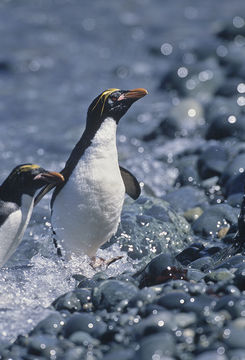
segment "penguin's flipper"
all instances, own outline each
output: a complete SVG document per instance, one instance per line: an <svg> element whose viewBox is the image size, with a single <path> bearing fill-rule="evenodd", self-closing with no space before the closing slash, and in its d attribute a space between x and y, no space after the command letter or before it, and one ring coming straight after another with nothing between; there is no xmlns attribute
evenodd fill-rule
<svg viewBox="0 0 245 360"><path fill-rule="evenodd" d="M124 168L120 166L120 170L121 174L125 187L126 192L131 198L135 200L140 196L141 190L140 186L138 181L134 175Z"/></svg>
<svg viewBox="0 0 245 360"><path fill-rule="evenodd" d="M44 196L56 186L56 184L49 184L47 185L40 190L40 191L37 195L34 200L34 206L36 206Z"/></svg>

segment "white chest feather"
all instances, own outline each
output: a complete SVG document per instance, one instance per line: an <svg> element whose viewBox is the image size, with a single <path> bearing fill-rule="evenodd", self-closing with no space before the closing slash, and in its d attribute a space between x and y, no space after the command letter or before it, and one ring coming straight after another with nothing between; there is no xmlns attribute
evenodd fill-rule
<svg viewBox="0 0 245 360"><path fill-rule="evenodd" d="M116 145L116 122L112 119L108 118L103 123L94 138L91 145L86 150L66 184L57 196L53 205L52 224L59 241L61 241L64 248L77 252L83 251L89 255L94 255L99 247L111 237L116 231L120 220L120 216L124 200L125 190L118 163L118 157Z"/></svg>
<svg viewBox="0 0 245 360"><path fill-rule="evenodd" d="M0 229L0 266L3 266L15 251L22 239L25 231L30 219L32 213L33 207L33 199L31 196L23 194L22 198L22 202L21 209L19 209L10 214Z"/></svg>

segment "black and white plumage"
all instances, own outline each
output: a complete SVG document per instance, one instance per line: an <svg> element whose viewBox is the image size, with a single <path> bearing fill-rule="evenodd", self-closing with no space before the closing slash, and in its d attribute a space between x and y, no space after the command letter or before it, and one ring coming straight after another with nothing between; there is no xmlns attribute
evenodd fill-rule
<svg viewBox="0 0 245 360"><path fill-rule="evenodd" d="M140 195L140 187L136 178L127 170L119 166L116 142L116 131L118 122L134 102L147 94L146 89L136 89L127 91L116 89L108 89L98 96L88 108L86 127L81 138L76 145L66 163L65 167L61 172L64 176L66 182L56 187L51 201L52 215L51 220L56 239L66 251L78 253L82 252L94 258L98 248L109 239L117 230L124 200L125 192L135 199ZM49 185L37 198L37 202L48 191L53 187Z"/></svg>
<svg viewBox="0 0 245 360"><path fill-rule="evenodd" d="M0 187L0 266L3 266L15 251L22 239L26 228L29 222L32 213L34 201L34 196L36 191L47 184L57 184L65 180L61 174L54 172L49 172L37 165L33 164L22 164L13 169L13 170Z"/></svg>

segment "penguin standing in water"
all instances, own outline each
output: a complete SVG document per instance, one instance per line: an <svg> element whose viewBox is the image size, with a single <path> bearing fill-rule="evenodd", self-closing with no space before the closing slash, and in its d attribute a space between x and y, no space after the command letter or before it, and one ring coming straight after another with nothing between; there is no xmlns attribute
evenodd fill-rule
<svg viewBox="0 0 245 360"><path fill-rule="evenodd" d="M98 248L112 237L116 232L120 221L120 217L124 200L125 192L135 200L140 194L140 187L136 178L127 170L119 166L116 142L116 134L117 124L133 103L147 94L145 89L140 88L132 90L109 89L100 94L90 105L88 111L85 131L71 153L64 168L61 172L65 179L64 183L57 186L51 200L52 215L51 220L56 240L66 252L85 253L94 260ZM54 186L50 185L36 197L36 203Z"/></svg>
<svg viewBox="0 0 245 360"><path fill-rule="evenodd" d="M32 213L34 201L34 196L36 191L47 184L51 184L56 185L64 180L63 175L55 172L49 172L37 165L31 164L22 164L13 169L13 170L0 187L0 267L4 265L10 257L15 251L22 239Z"/></svg>

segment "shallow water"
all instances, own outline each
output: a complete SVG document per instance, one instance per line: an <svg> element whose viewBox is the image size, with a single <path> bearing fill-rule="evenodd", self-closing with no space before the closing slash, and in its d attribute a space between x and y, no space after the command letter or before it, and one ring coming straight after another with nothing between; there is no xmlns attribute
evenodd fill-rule
<svg viewBox="0 0 245 360"><path fill-rule="evenodd" d="M134 173L141 182L147 185L147 190L161 196L169 189L178 175L176 169L171 167L171 157L185 146L183 139L151 145L140 140L143 135L151 131L171 105L169 96L158 90L161 76L177 53L195 39L204 39L224 20L245 10L245 4L241 0L216 2L212 1L181 1L143 0L120 1L108 2L104 0L86 1L71 0L13 1L9 0L0 2L0 29L1 35L0 74L0 181L4 179L15 165L28 162L37 163L50 170L60 170L83 129L87 107L93 98L106 88L115 87L126 89L144 87L148 89L149 95L134 105L119 125L118 134L119 161ZM50 237L48 195L36 209L21 246L6 267L0 270L0 339L13 341L18 334L24 334L51 311L47 308L56 297L74 287L75 281L71 275L78 272L90 277L94 274L86 259L73 259L64 262L57 259ZM107 271L118 273L133 268L124 258ZM170 160L164 163L160 159L163 155ZM107 250L104 255L111 256L113 250Z"/></svg>

